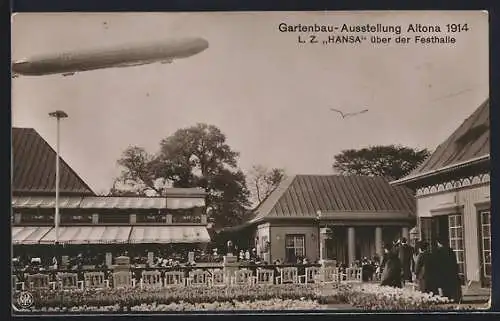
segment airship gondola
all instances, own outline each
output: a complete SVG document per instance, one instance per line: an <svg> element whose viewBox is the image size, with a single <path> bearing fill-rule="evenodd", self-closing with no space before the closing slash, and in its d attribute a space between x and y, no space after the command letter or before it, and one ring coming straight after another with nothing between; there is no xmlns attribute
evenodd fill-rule
<svg viewBox="0 0 500 321"><path fill-rule="evenodd" d="M54 54L35 56L30 58L14 61L12 65L12 73L15 78L18 75L39 76L43 75L56 74L70 75L79 72L108 68L128 67L156 63L169 63L176 59L186 58L201 52L208 48L209 44L205 39L199 38L185 38L182 39L151 43L131 44L102 49L58 53Z"/></svg>

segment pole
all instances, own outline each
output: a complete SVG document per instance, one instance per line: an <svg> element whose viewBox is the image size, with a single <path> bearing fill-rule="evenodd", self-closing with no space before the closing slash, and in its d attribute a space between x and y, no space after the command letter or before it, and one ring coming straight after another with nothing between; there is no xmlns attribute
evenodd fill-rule
<svg viewBox="0 0 500 321"><path fill-rule="evenodd" d="M54 216L55 222L55 239L57 245L59 242L59 195L60 173L59 174L60 167L59 161L60 157L59 155L60 137L60 118L58 117L56 118L57 122L57 130L56 153L56 184L55 188L56 192L55 203L55 218Z"/></svg>

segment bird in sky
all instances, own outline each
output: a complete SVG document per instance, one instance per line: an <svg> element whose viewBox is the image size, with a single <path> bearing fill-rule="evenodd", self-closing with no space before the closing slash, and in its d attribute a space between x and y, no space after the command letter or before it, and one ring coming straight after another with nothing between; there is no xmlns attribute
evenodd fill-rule
<svg viewBox="0 0 500 321"><path fill-rule="evenodd" d="M360 114L368 112L368 109L366 109L356 112L349 113L345 113L342 111L336 109L330 108L331 111L339 113L342 117L344 119L348 118L349 117L356 116Z"/></svg>

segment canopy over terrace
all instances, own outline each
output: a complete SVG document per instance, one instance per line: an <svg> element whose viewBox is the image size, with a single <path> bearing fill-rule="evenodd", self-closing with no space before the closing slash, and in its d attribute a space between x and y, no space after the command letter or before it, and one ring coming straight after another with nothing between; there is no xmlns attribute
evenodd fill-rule
<svg viewBox="0 0 500 321"><path fill-rule="evenodd" d="M73 226L69 227L60 227L59 232L59 242L62 244L71 244L75 245L88 244L122 244L126 243L139 244L144 244L148 243L153 244L188 243L207 243L211 240L206 227L202 226L99 226ZM55 243L55 228L51 227L16 226L12 228L12 243L15 245L23 245L44 244L49 245Z"/></svg>
<svg viewBox="0 0 500 321"><path fill-rule="evenodd" d="M64 244L114 244L127 243L132 227L130 226L84 226L80 227L74 226L69 227L61 227L59 230L59 243ZM53 228L43 237L39 241L40 244L54 244L56 240L55 229Z"/></svg>
<svg viewBox="0 0 500 321"><path fill-rule="evenodd" d="M12 227L12 244L17 245L22 245L20 244L27 245L38 244L41 238L45 236L53 227L38 227L30 226L22 227L18 226L16 227Z"/></svg>

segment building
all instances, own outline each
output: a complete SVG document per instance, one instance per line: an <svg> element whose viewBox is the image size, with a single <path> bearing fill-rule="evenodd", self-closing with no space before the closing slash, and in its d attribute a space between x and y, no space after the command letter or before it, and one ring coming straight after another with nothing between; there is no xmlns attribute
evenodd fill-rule
<svg viewBox="0 0 500 321"><path fill-rule="evenodd" d="M490 150L489 99L482 104L443 143L439 145L429 158L411 174L397 181L392 182L393 186L406 186L412 188L415 192L417 202L418 232L420 238L431 242L438 237L448 239L450 247L455 251L462 277L467 284L475 284L485 287L491 287L491 243L490 162Z"/></svg>
<svg viewBox="0 0 500 321"><path fill-rule="evenodd" d="M363 257L372 257L376 254L381 256L383 243L391 243L401 236L408 237L409 229L415 225L415 201L410 189L398 186L391 186L387 180L381 177L325 175L296 175L285 180L258 206L252 217L244 226L252 235L257 252L268 261L294 262L297 257L306 257L312 262L316 261L346 263L351 263Z"/></svg>
<svg viewBox="0 0 500 321"><path fill-rule="evenodd" d="M205 244L211 241L207 229L207 219L205 211L205 192L197 188L168 188L164 197L127 197L97 196L91 189L65 161L61 159L60 184L60 222L58 243L71 245L136 244L170 244L174 243ZM55 167L56 153L33 128L13 128L12 203L12 245L17 246L52 245L57 241L54 223L55 201Z"/></svg>

